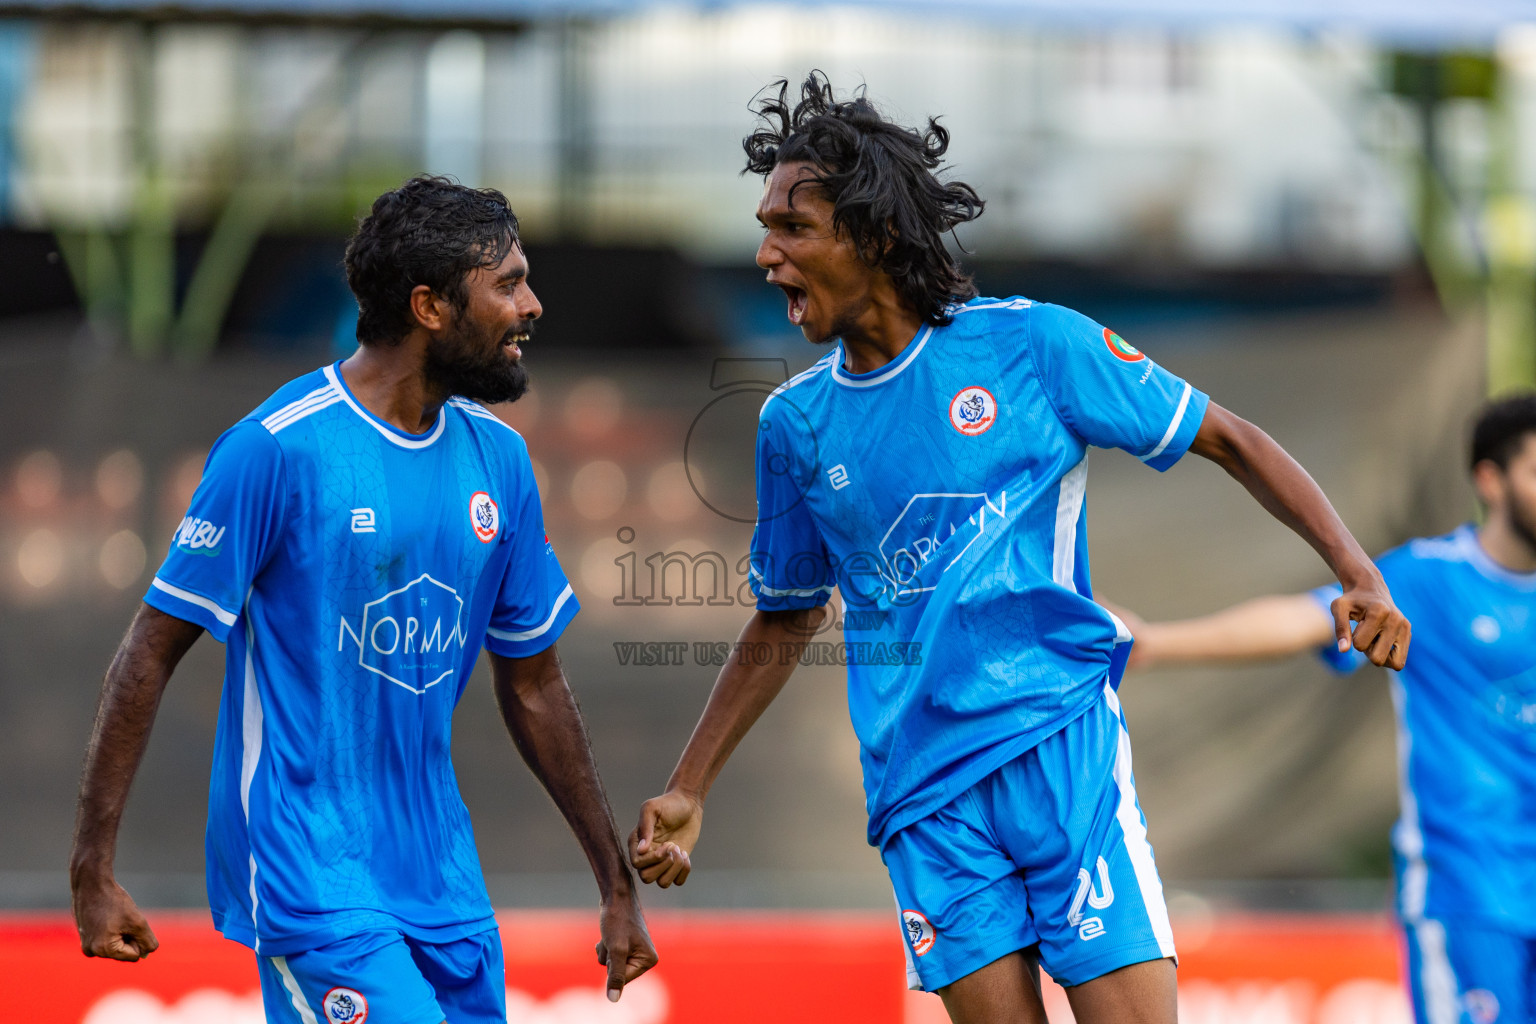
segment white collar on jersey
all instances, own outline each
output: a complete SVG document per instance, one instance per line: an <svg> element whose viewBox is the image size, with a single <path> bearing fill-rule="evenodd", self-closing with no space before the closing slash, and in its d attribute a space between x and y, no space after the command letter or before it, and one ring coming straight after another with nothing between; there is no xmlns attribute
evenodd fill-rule
<svg viewBox="0 0 1536 1024"><path fill-rule="evenodd" d="M391 442L402 448L419 449L430 446L443 434L447 420L445 408L441 408L433 428L425 434L410 434L379 419L362 406L351 393L338 370L339 362L324 367L324 374L355 413Z"/></svg>

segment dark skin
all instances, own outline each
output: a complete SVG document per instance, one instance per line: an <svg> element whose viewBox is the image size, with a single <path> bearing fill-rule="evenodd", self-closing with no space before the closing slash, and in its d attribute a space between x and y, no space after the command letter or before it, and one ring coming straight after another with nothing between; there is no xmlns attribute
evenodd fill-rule
<svg viewBox="0 0 1536 1024"><path fill-rule="evenodd" d="M136 962L159 946L146 919L113 876L117 832L133 777L141 761L164 689L181 658L204 630L144 604L134 619L107 672L83 771L70 873L74 912L84 954ZM562 670L554 645L524 659L490 655L495 694L506 726L520 754L566 818L593 869L601 897L599 962L607 967L607 994L616 1002L624 986L657 963L628 863L596 768L581 715ZM416 327L396 346L363 346L342 365L342 373L356 397L375 415L409 432L430 430L448 396L422 373L429 347L451 335L457 343L479 346L479 354L517 360L526 332L518 329L539 316L542 309L527 283L528 264L516 245L498 266L473 270L467 278L468 299L462 311L423 285L409 297Z"/></svg>
<svg viewBox="0 0 1536 1024"><path fill-rule="evenodd" d="M833 228L831 202L812 185L791 194L791 187L810 173L809 164L779 165L768 178L757 213L765 231L756 262L786 294L789 317L814 344L841 338L849 372L871 372L898 357L922 327L922 316L903 305L890 277L862 261L851 242ZM1334 605L1336 637L1341 647L1356 646L1375 664L1401 669L1409 648L1409 624L1393 603L1383 579L1310 476L1263 431L1212 402L1190 449L1222 466L1272 514L1314 546L1341 582L1345 593ZM664 793L646 802L629 840L631 861L644 881L665 887L686 882L700 832L706 795L735 747L787 682L798 657L785 657L763 667L733 658L723 669ZM1176 978L1171 958L1133 964L1067 990L1077 1020L1084 1024L1171 1024L1176 1018ZM1042 1024L1046 1019L1029 958L1016 951L954 982L939 992L955 1024L1009 1021ZM816 631L825 609L789 612L756 611L742 630L741 641L803 645Z"/></svg>

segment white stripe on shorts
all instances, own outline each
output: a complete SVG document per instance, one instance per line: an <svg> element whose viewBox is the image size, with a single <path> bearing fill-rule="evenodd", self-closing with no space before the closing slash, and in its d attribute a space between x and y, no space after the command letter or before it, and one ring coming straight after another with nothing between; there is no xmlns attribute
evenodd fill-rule
<svg viewBox="0 0 1536 1024"><path fill-rule="evenodd" d="M281 976L285 988L289 992L292 1004L303 1024L318 1024L316 1017L309 1005L296 979L287 965L285 957L277 956L269 959Z"/></svg>
<svg viewBox="0 0 1536 1024"><path fill-rule="evenodd" d="M1120 796L1116 816L1123 833L1126 850L1133 866L1147 915L1162 956L1176 958L1173 935L1160 880L1146 832L1145 823L1137 802L1132 773L1132 757L1129 736L1124 725L1120 704L1112 687L1105 685L1104 692L1108 706L1119 722L1119 736L1114 775Z"/></svg>
<svg viewBox="0 0 1536 1024"><path fill-rule="evenodd" d="M1409 924L1420 955L1420 983L1428 1024L1456 1024L1461 1018L1459 985L1447 953L1445 928L1438 920L1422 919Z"/></svg>

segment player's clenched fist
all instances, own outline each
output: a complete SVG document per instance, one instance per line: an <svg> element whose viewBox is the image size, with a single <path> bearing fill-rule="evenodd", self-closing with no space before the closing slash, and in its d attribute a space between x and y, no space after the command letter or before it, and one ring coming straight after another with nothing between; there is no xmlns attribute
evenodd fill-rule
<svg viewBox="0 0 1536 1024"><path fill-rule="evenodd" d="M701 830L703 810L702 801L676 790L669 791L642 804L638 826L630 835L628 844L631 863L644 883L657 883L662 888L685 883L691 870L690 853L697 841Z"/></svg>
<svg viewBox="0 0 1536 1024"><path fill-rule="evenodd" d="M1405 666L1411 635L1411 625L1395 605L1385 584L1378 578L1375 582L1348 588L1332 604L1338 648L1341 653L1349 650L1351 646L1363 653L1372 664L1400 671Z"/></svg>
<svg viewBox="0 0 1536 1024"><path fill-rule="evenodd" d="M101 957L130 962L139 960L158 948L158 942L147 921L126 891L114 882L108 882L98 887L76 886L73 895L73 908L81 941L82 952L89 957Z"/></svg>

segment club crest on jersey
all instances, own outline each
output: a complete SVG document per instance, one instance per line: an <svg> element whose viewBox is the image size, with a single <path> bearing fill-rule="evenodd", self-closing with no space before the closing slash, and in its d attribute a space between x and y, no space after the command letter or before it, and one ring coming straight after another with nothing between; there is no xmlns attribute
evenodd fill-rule
<svg viewBox="0 0 1536 1024"><path fill-rule="evenodd" d="M984 433L993 425L997 416L997 404L993 395L985 387L971 386L961 390L953 397L949 406L949 418L954 428L963 435L974 436Z"/></svg>
<svg viewBox="0 0 1536 1024"><path fill-rule="evenodd" d="M488 543L495 538L499 529L499 508L486 491L477 491L470 497L469 508L470 523L479 541Z"/></svg>
<svg viewBox="0 0 1536 1024"><path fill-rule="evenodd" d="M912 910L903 910L901 916L908 941L915 956L921 957L930 951L936 939L935 929L926 917L919 912Z"/></svg>
<svg viewBox="0 0 1536 1024"><path fill-rule="evenodd" d="M1117 334L1104 327L1103 334L1105 342L1111 353L1121 360L1128 362L1136 362L1146 358L1144 353L1127 343Z"/></svg>
<svg viewBox="0 0 1536 1024"><path fill-rule="evenodd" d="M338 987L331 989L323 999L323 1010L326 1020L332 1024L364 1024L368 1016L368 1006L366 998L356 991L348 988Z"/></svg>

